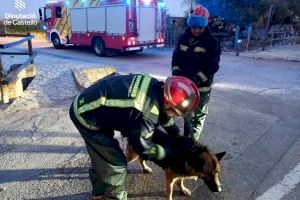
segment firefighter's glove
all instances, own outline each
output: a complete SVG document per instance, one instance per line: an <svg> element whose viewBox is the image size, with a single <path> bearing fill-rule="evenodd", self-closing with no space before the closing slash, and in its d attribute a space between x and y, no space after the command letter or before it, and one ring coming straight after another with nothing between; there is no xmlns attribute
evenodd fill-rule
<svg viewBox="0 0 300 200"><path fill-rule="evenodd" d="M160 145L157 144L155 145L151 148L145 151L144 154L147 154L150 158L152 160L151 158L158 160L161 160L165 158L166 156L166 150Z"/></svg>
<svg viewBox="0 0 300 200"><path fill-rule="evenodd" d="M180 75L180 71L181 71L179 67L180 66L173 66L171 67L172 71L172 75L175 76L179 76Z"/></svg>

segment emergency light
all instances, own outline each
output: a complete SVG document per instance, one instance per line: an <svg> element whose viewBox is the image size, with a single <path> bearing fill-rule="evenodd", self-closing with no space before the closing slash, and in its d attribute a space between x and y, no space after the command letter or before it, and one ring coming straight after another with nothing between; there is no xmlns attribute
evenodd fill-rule
<svg viewBox="0 0 300 200"><path fill-rule="evenodd" d="M143 1L145 5L150 5L150 4L152 0L141 0Z"/></svg>
<svg viewBox="0 0 300 200"><path fill-rule="evenodd" d="M160 38L156 41L158 41L158 43L164 43L164 38Z"/></svg>
<svg viewBox="0 0 300 200"><path fill-rule="evenodd" d="M166 5L165 4L164 2L160 2L159 1L158 6L160 9L164 9Z"/></svg>
<svg viewBox="0 0 300 200"><path fill-rule="evenodd" d="M128 46L132 46L137 44L137 40L136 42L137 38L133 37L129 37L131 38L128 38L127 44Z"/></svg>

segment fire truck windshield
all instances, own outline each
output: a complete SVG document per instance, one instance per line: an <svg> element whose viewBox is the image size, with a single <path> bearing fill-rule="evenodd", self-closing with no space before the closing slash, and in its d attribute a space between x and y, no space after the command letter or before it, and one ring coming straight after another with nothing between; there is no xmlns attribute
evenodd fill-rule
<svg viewBox="0 0 300 200"><path fill-rule="evenodd" d="M45 20L53 18L52 17L52 10L50 8L46 8L45 11Z"/></svg>

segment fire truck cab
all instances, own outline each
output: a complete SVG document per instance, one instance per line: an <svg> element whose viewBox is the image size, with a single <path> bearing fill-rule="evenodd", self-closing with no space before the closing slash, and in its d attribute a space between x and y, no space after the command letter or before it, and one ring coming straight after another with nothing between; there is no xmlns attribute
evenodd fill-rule
<svg viewBox="0 0 300 200"><path fill-rule="evenodd" d="M94 52L98 56L106 56L106 49L115 49L122 52L127 51L141 51L147 48L163 47L164 43L166 15L164 0L66 0L64 1L50 1L43 7L39 9L40 19L44 21L47 40L53 43L54 48L60 48L65 45L70 44L87 46L91 46Z"/></svg>

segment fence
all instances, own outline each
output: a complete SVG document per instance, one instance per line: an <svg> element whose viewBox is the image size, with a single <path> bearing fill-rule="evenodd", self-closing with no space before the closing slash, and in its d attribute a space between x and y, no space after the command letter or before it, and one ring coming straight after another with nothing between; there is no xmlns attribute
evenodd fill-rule
<svg viewBox="0 0 300 200"><path fill-rule="evenodd" d="M272 26L268 34L269 44L271 46L275 44L281 44L279 45L286 44L295 44L297 40L298 37L293 26L285 25L280 26L278 25L274 25L276 26Z"/></svg>
<svg viewBox="0 0 300 200"><path fill-rule="evenodd" d="M20 79L20 73L30 66L32 66L29 64L34 64L34 58L37 54L33 52L32 44L31 40L35 37L33 35L29 34L25 35L15 34L0 34L0 37L22 37L22 39L18 40L17 41L4 44L0 44L0 50L10 48L22 44L26 42L28 43L28 52L6 52L0 51L0 80L1 98L3 103L8 103L10 98L9 92L10 93L11 93L10 89L10 85L13 84L18 84L19 86L20 82L22 87L22 82L16 80ZM8 71L4 70L4 69L1 56L3 55L28 55L29 57L24 63L11 65L9 70ZM20 93L13 95L16 96Z"/></svg>
<svg viewBox="0 0 300 200"><path fill-rule="evenodd" d="M241 39L241 45L239 50L243 51L246 50L257 50L265 47L269 48L275 45L295 44L300 42L300 27L299 23L292 25L275 25L271 27L266 37L265 28L257 28L252 30L251 36L248 42L247 35L247 29L240 31L238 39ZM177 43L178 38L180 34L184 32L186 28L185 21L186 23L186 18L182 17L168 17L167 22L166 35L165 46L168 47L174 48ZM231 51L235 51L235 25L230 23L231 24L223 25L223 31L217 30L213 27L209 27L213 35L220 40L223 50Z"/></svg>
<svg viewBox="0 0 300 200"><path fill-rule="evenodd" d="M172 48L176 46L179 37L184 31L186 26L185 25L185 18L181 17L168 17L167 19L167 23L165 45L167 47L172 47Z"/></svg>

